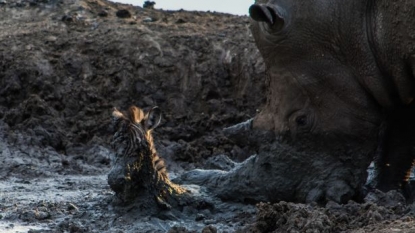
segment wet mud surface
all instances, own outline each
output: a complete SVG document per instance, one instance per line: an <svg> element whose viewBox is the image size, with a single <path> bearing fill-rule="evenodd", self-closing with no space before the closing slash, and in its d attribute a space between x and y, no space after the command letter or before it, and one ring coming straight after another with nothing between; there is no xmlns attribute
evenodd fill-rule
<svg viewBox="0 0 415 233"><path fill-rule="evenodd" d="M222 129L253 118L265 100L264 65L249 30L249 18L224 14L180 11L175 12L146 9L99 0L41 1L0 1L0 165L0 232L414 232L414 206L406 203L399 193L373 193L362 203L349 202L343 206L330 202L323 206L282 202L271 204L233 203L220 200L202 186L192 185L184 186L194 194L207 202L202 205L150 215L136 207L119 205L107 183L107 177L114 154L109 144L111 133L108 129L108 121L113 107L125 108L133 104L148 109L157 105L164 112L161 124L153 133L158 152L167 162L170 178L174 179L187 171L197 168L229 170L256 152L252 146L231 140L223 134ZM130 16L117 17L118 10L128 10Z"/></svg>

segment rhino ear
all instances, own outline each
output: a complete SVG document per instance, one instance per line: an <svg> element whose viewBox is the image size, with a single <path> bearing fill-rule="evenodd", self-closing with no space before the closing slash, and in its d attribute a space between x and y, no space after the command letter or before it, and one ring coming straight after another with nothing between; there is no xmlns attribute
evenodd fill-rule
<svg viewBox="0 0 415 233"><path fill-rule="evenodd" d="M284 18L277 8L262 4L253 4L249 9L249 13L251 18L256 21L263 22L265 22L277 30L281 30L284 26L285 22Z"/></svg>
<svg viewBox="0 0 415 233"><path fill-rule="evenodd" d="M145 124L147 130L151 130L155 128L160 124L161 120L161 111L157 106L153 108L152 108L148 114L146 119Z"/></svg>

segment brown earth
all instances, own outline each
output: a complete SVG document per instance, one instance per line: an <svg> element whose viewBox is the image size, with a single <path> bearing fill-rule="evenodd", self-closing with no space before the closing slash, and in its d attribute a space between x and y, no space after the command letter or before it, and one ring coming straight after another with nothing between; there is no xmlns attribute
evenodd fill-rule
<svg viewBox="0 0 415 233"><path fill-rule="evenodd" d="M265 98L264 65L249 30L249 18L215 13L176 11L162 11L112 3L102 0L8 0L0 2L0 161L0 232L208 232L345 232L414 232L414 205L407 205L400 194L393 192L387 194L373 193L362 204L351 202L345 205L329 203L324 207L311 204L278 203L274 204L258 204L256 212L254 205L223 202L214 197L210 197L204 187L188 186L192 193L207 201L196 211L191 208L180 210L180 214L165 213L156 217L147 215L138 209L128 209L116 206L106 180L113 154L109 142L108 124L112 107L125 108L133 104L146 109L158 105L163 111L162 125L153 133L160 156L166 158L171 178L193 168L232 168L227 157L239 162L256 152L245 145L239 145L222 135L222 129L254 117ZM131 14L121 14L116 15L121 8Z"/></svg>

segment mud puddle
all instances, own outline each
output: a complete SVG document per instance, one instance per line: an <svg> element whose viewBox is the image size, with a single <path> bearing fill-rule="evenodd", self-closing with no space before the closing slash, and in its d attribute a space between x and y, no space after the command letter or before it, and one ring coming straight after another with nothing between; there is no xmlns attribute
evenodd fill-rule
<svg viewBox="0 0 415 233"><path fill-rule="evenodd" d="M2 218L0 222L0 232L22 232L35 231L42 232L50 230L54 232L60 227L56 222L64 222L80 212L96 205L99 201L112 194L107 186L105 174L97 176L63 176L52 178L46 178L24 179L9 178L0 182L0 198L1 202L0 206Z"/></svg>
<svg viewBox="0 0 415 233"><path fill-rule="evenodd" d="M40 226L32 225L23 225L26 223L22 223L4 222L0 222L0 231L4 233L24 233L32 231L38 231L40 232L41 230L45 231L50 230L49 228Z"/></svg>
<svg viewBox="0 0 415 233"><path fill-rule="evenodd" d="M2 217L0 221L0 232L115 232L119 231L126 232L164 232L182 229L191 232L199 232L208 227L216 229L222 232L233 232L254 218L255 210L254 206L234 203L225 203L213 198L214 208L198 212L184 208L179 215L167 213L161 218L147 215L142 211L136 209L120 208L113 204L114 194L109 188L106 175L98 175L94 176L62 176L51 178L20 179L10 178L0 181L0 209ZM195 195L204 195L205 191L198 186L186 186Z"/></svg>

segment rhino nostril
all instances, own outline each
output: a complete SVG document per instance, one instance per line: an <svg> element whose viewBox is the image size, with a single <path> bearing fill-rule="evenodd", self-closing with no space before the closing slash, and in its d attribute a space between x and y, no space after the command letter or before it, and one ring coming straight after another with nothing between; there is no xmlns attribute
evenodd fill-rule
<svg viewBox="0 0 415 233"><path fill-rule="evenodd" d="M329 184L330 186L328 190L326 192L326 196L327 200L331 200L342 204L346 203L353 197L355 193L354 191L346 182L339 180L340 181L336 181Z"/></svg>

